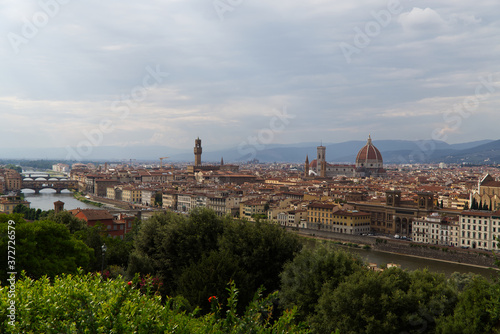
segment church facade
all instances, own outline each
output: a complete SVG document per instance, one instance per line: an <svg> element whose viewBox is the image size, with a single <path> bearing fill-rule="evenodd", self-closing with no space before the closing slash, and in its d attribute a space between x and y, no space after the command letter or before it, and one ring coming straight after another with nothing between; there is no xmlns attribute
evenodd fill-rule
<svg viewBox="0 0 500 334"><path fill-rule="evenodd" d="M489 210L492 211L500 210L500 180L493 178L490 174L486 174L483 178L479 180L477 189L472 193L469 205L471 205L473 198L476 203L485 204L487 205Z"/></svg>
<svg viewBox="0 0 500 334"><path fill-rule="evenodd" d="M383 167L383 159L381 153L373 144L370 136L369 135L366 145L361 148L358 153L356 159L355 164L330 164L326 162L326 147L322 145L317 147L317 158L309 163L308 155L306 158L304 173L305 177L315 176L316 177L329 178L341 176L350 177L380 177L385 175L385 171Z"/></svg>

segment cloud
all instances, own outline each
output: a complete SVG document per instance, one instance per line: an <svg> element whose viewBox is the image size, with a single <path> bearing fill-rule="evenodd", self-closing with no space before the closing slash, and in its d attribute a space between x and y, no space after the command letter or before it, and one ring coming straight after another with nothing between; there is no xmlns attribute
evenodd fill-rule
<svg viewBox="0 0 500 334"><path fill-rule="evenodd" d="M419 31L426 31L439 32L447 27L447 22L434 10L430 8L421 9L421 8L414 7L411 11L400 14L398 21L406 32Z"/></svg>
<svg viewBox="0 0 500 334"><path fill-rule="evenodd" d="M230 146L243 141L267 126L274 110L285 107L297 117L274 140L284 143L325 139L334 142L364 138L367 131L386 139L390 134L399 139L429 136L436 120L433 111L446 109L446 103L472 94L479 77L493 73L498 81L500 50L498 43L500 25L498 1L422 1L416 9L410 1L400 0L402 14L393 17L348 64L338 48L340 41L352 43L356 28L363 30L367 23L375 20L372 13L387 10L387 1L334 2L325 0L272 2L260 0L242 2L220 20L211 1L153 1L141 3L128 0L90 1L69 2L15 54L7 38L0 40L0 114L5 131L0 134L0 143L21 147L74 145L104 118L113 120L116 131L105 136L104 144L174 143L191 151L193 138L198 135L210 146ZM143 84L147 66L171 73L162 82L147 91L147 96L131 108L126 118L121 119L110 105ZM4 37L9 32L21 33L25 16L29 19L42 8L35 2L10 1L0 13L0 32ZM477 139L483 133L495 133L500 118L485 101L485 110L477 114L477 123L471 122L455 140ZM418 125L405 121L403 115L418 119Z"/></svg>

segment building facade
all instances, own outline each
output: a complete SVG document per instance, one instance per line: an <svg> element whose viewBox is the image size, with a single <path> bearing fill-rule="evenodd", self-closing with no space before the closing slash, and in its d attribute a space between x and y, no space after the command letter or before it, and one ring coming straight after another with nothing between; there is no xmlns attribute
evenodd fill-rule
<svg viewBox="0 0 500 334"><path fill-rule="evenodd" d="M460 215L460 246L465 247L469 247L475 249L498 250L498 239L500 236L500 211L493 212L485 211L467 210L469 211L463 211Z"/></svg>

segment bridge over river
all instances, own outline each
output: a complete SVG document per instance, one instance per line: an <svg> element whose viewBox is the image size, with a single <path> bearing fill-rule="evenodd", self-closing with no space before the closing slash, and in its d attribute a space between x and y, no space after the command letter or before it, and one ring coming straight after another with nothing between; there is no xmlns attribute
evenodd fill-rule
<svg viewBox="0 0 500 334"><path fill-rule="evenodd" d="M34 174L22 174L22 180L21 189L29 189L34 190L36 194L39 194L41 190L46 189L53 189L59 194L63 190L77 190L78 186L78 181L72 180L68 180L67 177L61 177L51 176L47 174Z"/></svg>

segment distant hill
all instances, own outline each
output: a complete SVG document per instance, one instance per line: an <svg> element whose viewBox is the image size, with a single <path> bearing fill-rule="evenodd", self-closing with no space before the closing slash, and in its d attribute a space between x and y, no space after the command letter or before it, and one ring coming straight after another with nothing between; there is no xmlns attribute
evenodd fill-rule
<svg viewBox="0 0 500 334"><path fill-rule="evenodd" d="M84 153L79 160L107 160L128 161L129 159L146 160L158 160L159 157L171 156L173 154L178 154L185 151L181 149L162 146L97 146L92 148L88 153L81 149ZM26 148L22 149L16 148L0 148L0 159L32 159L59 160L74 159L74 155L68 152L79 152L74 148L68 149L64 147L58 148Z"/></svg>
<svg viewBox="0 0 500 334"><path fill-rule="evenodd" d="M378 148L382 155L385 163L402 163L453 162L453 157L462 154L471 154L468 152L475 152L482 147L489 149L493 140L487 140L456 144L451 145L441 141L434 141L430 140L424 141L384 140L376 141L372 143ZM202 161L220 161L221 156L226 161L246 161L251 158L255 158L262 162L282 162L303 163L307 154L310 161L316 159L316 148L318 144L311 143L307 145L279 145L259 150L254 147L248 146L203 153ZM358 151L365 145L367 141L348 141L340 143L325 143L327 161L337 163L354 163ZM184 154L174 155L174 159L185 160L193 160L192 152ZM255 156L249 153L244 152L254 152ZM460 163L460 158L455 160Z"/></svg>
<svg viewBox="0 0 500 334"><path fill-rule="evenodd" d="M464 163L481 164L488 163L500 164L500 140L496 140L488 143L455 152L451 152L445 156L442 157L444 162L449 163Z"/></svg>
<svg viewBox="0 0 500 334"><path fill-rule="evenodd" d="M373 144L378 148L382 155L385 163L395 163L399 164L435 162L458 163L466 162L475 164L494 163L500 163L500 140L484 140L450 145L441 141L374 140ZM201 161L206 163L217 162L223 157L225 162L244 162L255 158L262 162L280 162L303 163L308 155L310 161L316 159L316 149L319 143L276 144L259 147L243 144L227 149L211 151L205 146ZM157 161L159 157L169 156L168 161L192 161L194 158L192 149L188 150L164 146L100 146L93 148L88 155L82 156L82 160L125 161L131 159ZM68 150L64 148L34 149L16 149L0 148L0 159L12 158L17 159L41 159L64 160L68 157ZM337 163L354 163L358 151L365 145L367 141L348 141L340 143L323 143L326 148L326 158L328 162Z"/></svg>

